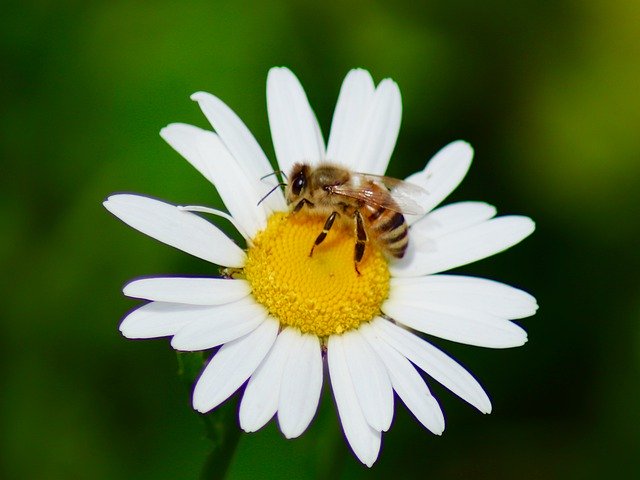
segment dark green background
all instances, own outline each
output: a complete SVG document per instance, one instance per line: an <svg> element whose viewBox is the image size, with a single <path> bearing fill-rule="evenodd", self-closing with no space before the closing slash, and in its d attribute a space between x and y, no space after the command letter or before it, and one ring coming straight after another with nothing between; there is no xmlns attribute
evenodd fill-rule
<svg viewBox="0 0 640 480"><path fill-rule="evenodd" d="M212 274L211 266L151 240L121 224L103 209L100 202L113 191L133 191L178 203L221 206L213 188L157 136L160 128L174 120L207 126L189 95L196 90L210 90L228 103L245 121L273 159L265 107L265 79L271 65L288 65L301 79L326 135L340 84L350 67L367 67L377 81L389 75L399 83L403 97L403 124L389 174L400 178L413 172L444 144L459 138L472 142L477 154L467 179L449 200L473 199L494 203L502 214L523 213L537 220L536 234L512 251L459 270L504 281L534 293L541 306L537 316L523 321L531 339L524 348L497 351L437 342L476 374L491 395L495 413L485 417L431 381L445 413L448 427L441 438L429 434L401 406L372 470L360 466L344 443L328 389L313 425L300 440L285 441L272 424L257 434L242 435L228 478L387 478L393 475L438 479L634 478L640 471L640 291L638 254L640 187L640 4L633 0L488 1L394 2L210 2L79 1L4 2L0 19L1 89L0 256L2 268L2 440L7 479L195 479L209 448L200 418L190 407L190 389L176 377L177 360L167 341L127 341L116 330L122 315L137 303L120 295L120 286L135 276L161 274Z"/></svg>

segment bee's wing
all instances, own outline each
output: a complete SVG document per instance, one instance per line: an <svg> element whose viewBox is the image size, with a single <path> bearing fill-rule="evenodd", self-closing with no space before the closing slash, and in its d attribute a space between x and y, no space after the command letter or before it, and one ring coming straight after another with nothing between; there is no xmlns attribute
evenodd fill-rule
<svg viewBox="0 0 640 480"><path fill-rule="evenodd" d="M414 184L397 179L389 177L357 173L353 173L351 184L339 185L331 188L332 193L345 196L387 209L405 214L418 215L425 213L421 205L428 194L426 190Z"/></svg>

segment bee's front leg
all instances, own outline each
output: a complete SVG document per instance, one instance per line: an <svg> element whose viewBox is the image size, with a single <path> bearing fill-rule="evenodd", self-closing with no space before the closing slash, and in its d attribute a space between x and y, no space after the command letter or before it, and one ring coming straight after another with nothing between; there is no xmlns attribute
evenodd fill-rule
<svg viewBox="0 0 640 480"><path fill-rule="evenodd" d="M339 213L335 211L333 211L326 221L322 232L318 236L315 241L312 247L310 252L309 257L311 257L316 246L322 243L325 239L327 235Z"/></svg>
<svg viewBox="0 0 640 480"><path fill-rule="evenodd" d="M300 211L304 206L306 204L310 207L308 208L313 208L314 204L305 198L302 198L296 205L292 211L294 214Z"/></svg>
<svg viewBox="0 0 640 480"><path fill-rule="evenodd" d="M357 273L359 276L361 274L358 268L358 264L362 259L364 255L366 244L368 242L368 238L364 224L363 218L359 210L356 210L354 217L355 217L355 231L356 242L354 250L354 266Z"/></svg>

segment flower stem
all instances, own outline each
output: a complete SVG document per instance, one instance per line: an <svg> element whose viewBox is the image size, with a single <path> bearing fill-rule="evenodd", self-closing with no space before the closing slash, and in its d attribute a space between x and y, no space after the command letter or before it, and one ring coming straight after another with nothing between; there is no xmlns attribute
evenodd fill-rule
<svg viewBox="0 0 640 480"><path fill-rule="evenodd" d="M224 478L232 459L240 438L241 433L236 424L236 401L229 401L211 413L202 417L204 421L207 434L212 443L212 447L210 452L205 461L201 474L201 480L216 480Z"/></svg>
<svg viewBox="0 0 640 480"><path fill-rule="evenodd" d="M224 478L240 438L241 433L236 424L236 401L231 400L205 415L201 415L205 426L206 436L212 443L210 451L202 468L201 475L201 480L215 480ZM177 355L179 376L190 388L198 376L205 363L205 352L178 352Z"/></svg>

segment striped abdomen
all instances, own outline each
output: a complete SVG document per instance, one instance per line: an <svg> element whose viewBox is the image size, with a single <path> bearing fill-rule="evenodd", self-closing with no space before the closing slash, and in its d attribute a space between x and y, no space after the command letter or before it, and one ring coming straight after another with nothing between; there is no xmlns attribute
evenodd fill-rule
<svg viewBox="0 0 640 480"><path fill-rule="evenodd" d="M383 207L372 205L365 205L361 210L363 216L367 225L367 232L370 238L375 241L385 253L396 258L402 258L406 251L408 244L408 227L402 214L398 212Z"/></svg>

